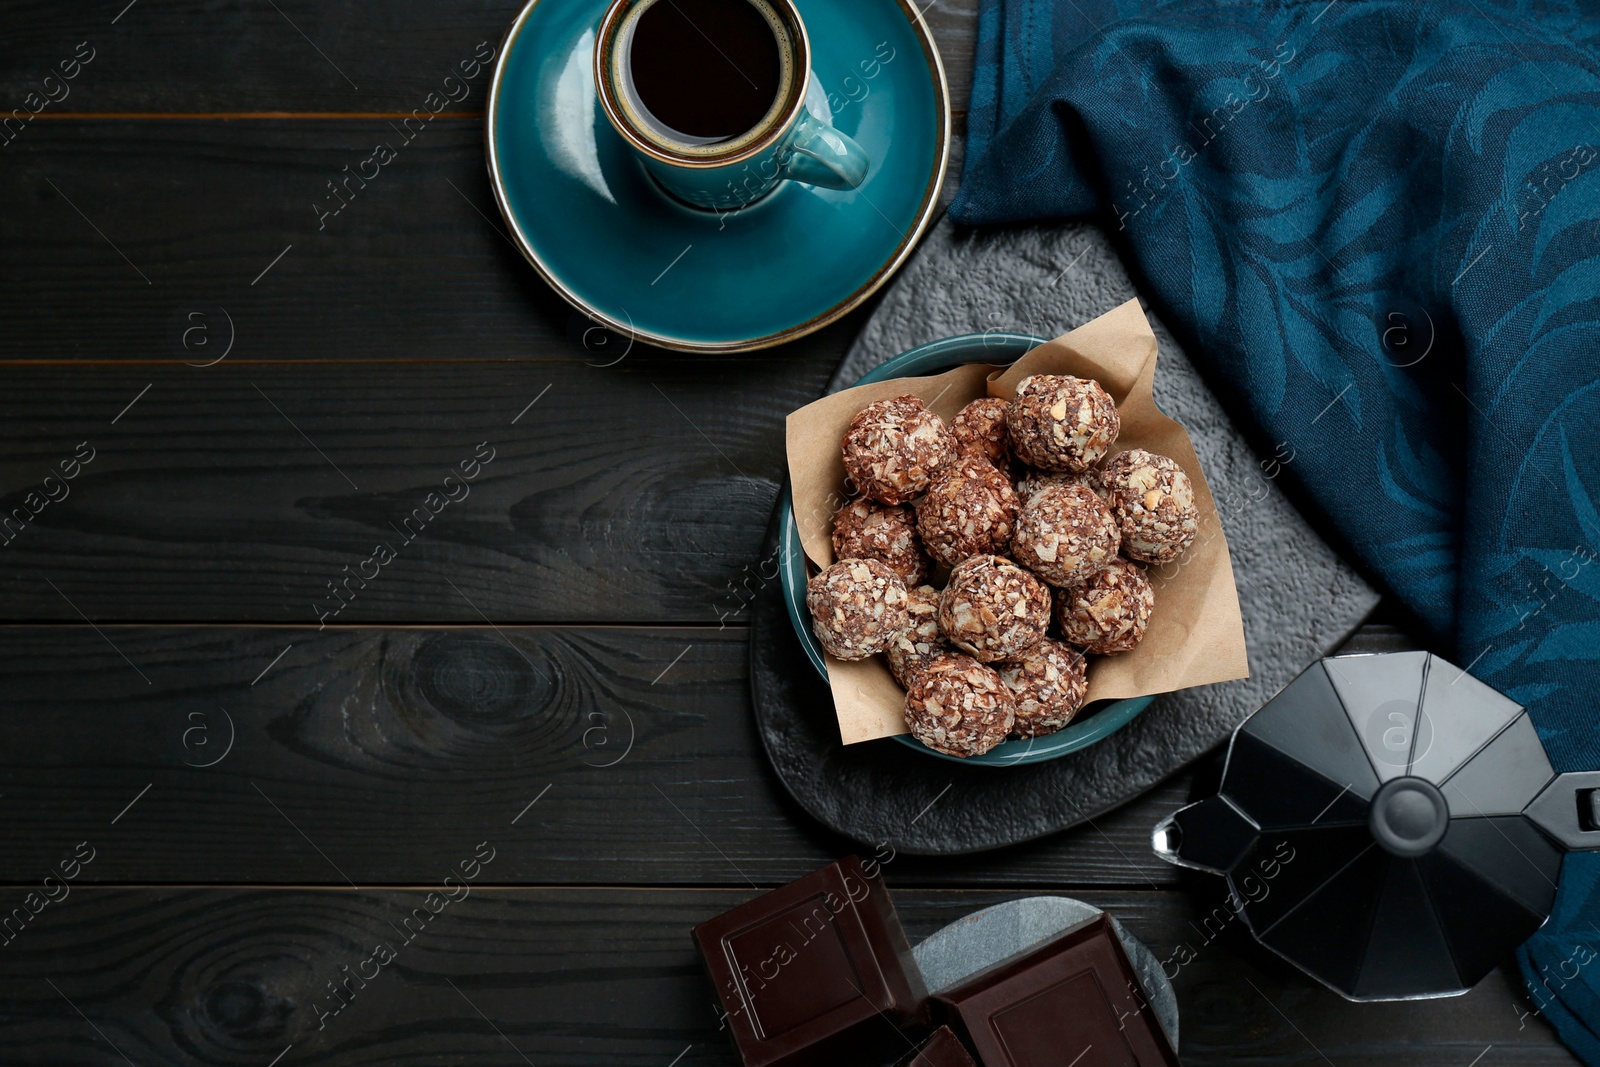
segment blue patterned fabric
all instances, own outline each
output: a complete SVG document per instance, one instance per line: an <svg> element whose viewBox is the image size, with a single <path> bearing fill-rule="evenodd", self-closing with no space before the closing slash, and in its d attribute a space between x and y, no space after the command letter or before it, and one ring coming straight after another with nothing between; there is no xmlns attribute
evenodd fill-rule
<svg viewBox="0 0 1600 1067"><path fill-rule="evenodd" d="M1600 2L1336 0L983 0L965 176L951 216L966 224L1094 215L1112 235L1145 293L1236 413L1254 426L1347 546L1431 631L1435 645L1528 708L1558 770L1600 769L1600 228ZM1586 1063L1600 1066L1600 965L1581 966L1600 952L1600 856L1569 856L1553 919L1520 953L1533 1001Z"/></svg>

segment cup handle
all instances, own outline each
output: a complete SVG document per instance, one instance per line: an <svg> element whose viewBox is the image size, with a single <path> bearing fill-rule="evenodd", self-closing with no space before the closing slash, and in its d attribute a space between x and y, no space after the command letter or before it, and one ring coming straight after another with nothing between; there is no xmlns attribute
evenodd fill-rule
<svg viewBox="0 0 1600 1067"><path fill-rule="evenodd" d="M848 190L857 188L864 181L871 164L866 152L852 139L831 126L819 120L807 109L802 109L802 114L780 172L782 177L807 184L833 189Z"/></svg>

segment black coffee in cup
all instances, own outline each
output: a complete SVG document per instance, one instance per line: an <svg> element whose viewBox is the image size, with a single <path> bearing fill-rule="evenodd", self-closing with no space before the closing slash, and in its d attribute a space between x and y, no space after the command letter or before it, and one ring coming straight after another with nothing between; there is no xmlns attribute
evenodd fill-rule
<svg viewBox="0 0 1600 1067"><path fill-rule="evenodd" d="M777 14L760 0L654 0L632 21L628 68L638 103L669 133L698 144L710 144L735 138L758 125L771 109L787 74L787 51Z"/></svg>

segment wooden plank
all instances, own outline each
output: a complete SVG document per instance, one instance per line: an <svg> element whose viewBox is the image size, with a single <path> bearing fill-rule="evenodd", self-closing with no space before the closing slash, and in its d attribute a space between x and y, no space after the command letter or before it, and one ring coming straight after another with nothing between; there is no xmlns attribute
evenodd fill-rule
<svg viewBox="0 0 1600 1067"><path fill-rule="evenodd" d="M440 116L407 143L389 120L89 121L42 126L6 148L0 190L8 202L29 207L0 215L0 259L11 281L0 293L0 361L148 362L203 365L212 361L529 360L581 357L597 364L645 356L647 347L607 338L544 283L512 244L488 184L479 122ZM746 355L743 362L760 367L776 359L836 363L863 313L844 323L771 352ZM363 188L347 177L380 144L398 146L396 157ZM350 201L334 216L335 180ZM945 201L954 195L957 166L952 166Z"/></svg>
<svg viewBox="0 0 1600 1067"><path fill-rule="evenodd" d="M775 574L760 547L783 474L783 417L821 393L845 338L835 331L809 349L783 355L709 360L637 351L613 367L575 359L519 363L311 364L104 367L90 371L28 366L0 371L0 553L0 616L9 619L248 621L314 625L337 606L329 581L348 602L336 622L530 622L563 621L736 623L750 595L745 583ZM396 557L380 567L373 559L379 544ZM462 463L478 475L464 484Z"/></svg>
<svg viewBox="0 0 1600 1067"><path fill-rule="evenodd" d="M0 957L0 1041L16 1061L107 1065L192 1062L297 1065L399 1064L734 1065L738 1060L717 1027L718 1013L688 936L690 927L750 897L749 891L456 888L453 904L436 895L453 863L413 890L369 891L144 888L112 890L78 887L23 925ZM1202 1066L1264 1062L1333 1063L1343 1066L1469 1064L1491 1047L1494 1064L1575 1064L1502 972L1462 998L1374 1006L1347 1003L1223 934L1176 969L1184 1063ZM1163 960L1196 939L1197 915L1185 895L1173 892L1090 892L1075 894L1113 912ZM1020 895L1007 892L899 891L894 899L913 941L978 908ZM452 856L462 862L495 850L479 881L494 879L518 847L492 832L488 841L464 834ZM329 988L356 972L341 1000Z"/></svg>
<svg viewBox="0 0 1600 1067"><path fill-rule="evenodd" d="M0 216L0 254L14 283L0 293L1 355L6 360L162 361L201 364L217 359L339 361L587 358L598 364L615 358L615 347L602 353L583 347L587 323L542 282L507 237L486 178L480 122L440 116L406 143L389 120L192 122L91 121L38 126L7 148L0 186L9 202L31 206ZM350 201L337 216L326 217L330 181L341 180L380 142L397 146L397 156L364 189L352 183ZM843 339L801 342L795 355L826 350L836 361Z"/></svg>
<svg viewBox="0 0 1600 1067"><path fill-rule="evenodd" d="M227 353L227 360L527 360L578 356L608 363L625 344L608 345L538 277L509 240L487 183L480 121L440 116L407 143L390 120L106 121L38 123L5 148L0 193L19 209L0 215L0 259L11 281L0 293L0 361L52 360L205 363ZM744 357L757 366L776 358L836 362L857 324L849 323L767 354ZM350 183L349 203L335 216L329 182L344 181L379 143L398 146L397 156L363 187Z"/></svg>
<svg viewBox="0 0 1600 1067"><path fill-rule="evenodd" d="M0 626L0 707L7 739L0 756L0 848L12 881L49 868L84 839L100 852L82 880L104 883L414 884L453 864L463 840L489 836L508 845L495 877L508 883L777 885L857 847L822 830L791 802L766 766L748 703L745 634L741 628L464 628L79 627ZM1149 828L1188 796L1185 779L1083 829L1026 849L959 859L897 858L889 869L898 884L1170 884L1177 873L1149 856Z"/></svg>
<svg viewBox="0 0 1600 1067"><path fill-rule="evenodd" d="M449 75L460 76L485 42L494 48L521 6L520 0L461 0L368 4L357 12L301 0L219 7L194 0L161 3L108 0L103 4L66 7L37 0L22 0L9 6L8 32L0 42L0 102L19 109L30 92L57 97L40 115L120 112L410 112ZM976 0L941 0L924 11L945 62L956 105L965 108L974 42ZM63 86L61 62L73 60L82 42L93 59ZM488 75L479 74L458 107L481 110Z"/></svg>

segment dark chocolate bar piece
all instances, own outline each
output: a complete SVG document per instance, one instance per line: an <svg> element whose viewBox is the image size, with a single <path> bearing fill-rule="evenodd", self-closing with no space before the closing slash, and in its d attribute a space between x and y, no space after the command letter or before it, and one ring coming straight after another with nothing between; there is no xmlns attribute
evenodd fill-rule
<svg viewBox="0 0 1600 1067"><path fill-rule="evenodd" d="M955 1029L962 1033L984 1067L1178 1067L1178 1061L1138 983L1136 974L1115 934L1109 916L1104 914L1032 949L998 963L935 997Z"/></svg>
<svg viewBox="0 0 1600 1067"><path fill-rule="evenodd" d="M747 1067L835 1067L881 1050L886 1061L907 1044L901 1029L927 1019L926 990L885 885L874 863L871 876L854 855L812 873L694 928L693 935L725 1011L723 1018Z"/></svg>
<svg viewBox="0 0 1600 1067"><path fill-rule="evenodd" d="M895 1063L895 1067L976 1067L970 1055L955 1034L946 1026L940 1026L919 1045Z"/></svg>

